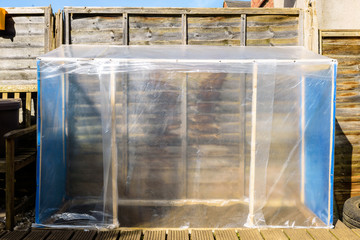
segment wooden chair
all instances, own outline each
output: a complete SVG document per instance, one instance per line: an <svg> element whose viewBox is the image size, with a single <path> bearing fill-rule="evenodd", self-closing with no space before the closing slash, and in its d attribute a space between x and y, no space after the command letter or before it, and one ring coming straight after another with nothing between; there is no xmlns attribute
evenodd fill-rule
<svg viewBox="0 0 360 240"><path fill-rule="evenodd" d="M15 172L23 168L31 163L36 161L36 148L26 147L27 148L15 147L15 141L20 139L30 134L34 135L32 141L36 142L36 125L30 127L22 129L14 130L4 135L6 148L6 155L5 159L0 159L0 172L5 173L6 179L6 188L5 192L6 196L6 230L12 230L15 222L14 217L17 210L14 205L15 181Z"/></svg>
<svg viewBox="0 0 360 240"><path fill-rule="evenodd" d="M36 85L25 85L13 86L9 85L5 86L1 85L0 88L0 99L6 99L13 98L22 100L22 127L26 127L21 129L12 131L4 135L6 147L6 158L0 158L0 172L5 173L6 219L6 229L11 230L13 229L15 222L14 217L20 206L14 206L15 195L15 172L23 168L36 160L36 147L30 147L21 148L21 146L16 146L15 142L27 137L30 133L34 135L32 140L35 146L36 146L36 126L31 126L31 114L32 110L36 115L36 111L37 90ZM33 105L35 109L31 109Z"/></svg>

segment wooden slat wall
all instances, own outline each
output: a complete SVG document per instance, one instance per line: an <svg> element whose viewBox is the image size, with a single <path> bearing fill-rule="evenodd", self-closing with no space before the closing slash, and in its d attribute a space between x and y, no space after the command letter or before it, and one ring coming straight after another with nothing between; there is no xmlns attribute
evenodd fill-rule
<svg viewBox="0 0 360 240"><path fill-rule="evenodd" d="M220 8L216 9L166 8L97 8L65 7L64 11L65 25L65 43L72 44L98 43L136 45L172 44L177 45L183 44L196 45L231 45L235 46L244 45L280 46L299 45L303 44L303 13L297 9L262 9L238 8L226 9Z"/></svg>
<svg viewBox="0 0 360 240"><path fill-rule="evenodd" d="M32 91L35 86L36 88L36 62L35 58L53 49L53 17L51 7L34 8L28 7L30 8L6 8L8 13L6 16L6 26L4 31L0 31L0 85L13 85L12 92L17 92L24 91L24 85L34 85L29 87L29 91ZM17 89L16 85L20 85L21 86Z"/></svg>
<svg viewBox="0 0 360 240"><path fill-rule="evenodd" d="M360 30L341 30L337 31L323 30L320 33L321 44L320 42L320 52L324 55L338 60L336 103L336 121L335 152L335 198L341 214L344 201L350 197L360 195Z"/></svg>

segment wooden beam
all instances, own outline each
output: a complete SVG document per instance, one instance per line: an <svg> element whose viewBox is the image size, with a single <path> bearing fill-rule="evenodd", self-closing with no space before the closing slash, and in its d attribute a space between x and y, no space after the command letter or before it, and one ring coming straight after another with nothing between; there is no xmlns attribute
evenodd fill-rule
<svg viewBox="0 0 360 240"><path fill-rule="evenodd" d="M2 99L7 99L8 97L8 93L4 92L2 94Z"/></svg>
<svg viewBox="0 0 360 240"><path fill-rule="evenodd" d="M44 40L45 46L44 44L44 49L45 53L50 51L51 49L52 51L52 41L53 39L52 32L53 34L52 29L53 29L51 25L52 10L51 7L47 7L46 9L45 7L45 14L44 18L45 18Z"/></svg>
<svg viewBox="0 0 360 240"><path fill-rule="evenodd" d="M129 18L128 13L123 13L123 45L129 45Z"/></svg>
<svg viewBox="0 0 360 240"><path fill-rule="evenodd" d="M246 22L247 18L246 14L241 14L241 24L240 41L240 46L246 46L246 32L247 24Z"/></svg>
<svg viewBox="0 0 360 240"><path fill-rule="evenodd" d="M46 10L46 8L32 7L8 7L10 8L5 8L8 13L9 14L13 15L18 14L20 15L25 14L44 14Z"/></svg>
<svg viewBox="0 0 360 240"><path fill-rule="evenodd" d="M65 8L64 12L65 24L65 28L64 26L65 32L65 44L69 44L71 43L70 40L70 30L71 32L70 25L70 15L69 11Z"/></svg>
<svg viewBox="0 0 360 240"><path fill-rule="evenodd" d="M188 27L187 18L187 14L182 14L182 43L183 45L187 45L189 43L187 42L188 36Z"/></svg>
<svg viewBox="0 0 360 240"><path fill-rule="evenodd" d="M210 15L214 14L218 15L227 14L231 15L242 14L251 14L255 15L262 14L278 14L295 15L299 15L300 9L292 8L234 8L147 8L125 7L65 7L64 10L69 13L80 13L89 14L93 13L110 14L118 13L139 14L157 14L168 15L166 14L175 15L188 14L198 15Z"/></svg>

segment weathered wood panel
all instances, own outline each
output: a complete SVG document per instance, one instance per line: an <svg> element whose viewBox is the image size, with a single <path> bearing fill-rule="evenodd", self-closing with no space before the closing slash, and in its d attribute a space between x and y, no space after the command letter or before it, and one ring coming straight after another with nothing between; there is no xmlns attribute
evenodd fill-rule
<svg viewBox="0 0 360 240"><path fill-rule="evenodd" d="M275 15L256 15L254 16L247 16L247 31L246 45L251 46L294 46L299 45L299 16Z"/></svg>
<svg viewBox="0 0 360 240"><path fill-rule="evenodd" d="M140 16L142 15L136 16L129 16L129 44L132 45L166 45L178 45L182 44L182 23L181 16L160 16L162 15L154 16Z"/></svg>
<svg viewBox="0 0 360 240"><path fill-rule="evenodd" d="M66 26L64 34L66 43L96 43L142 45L166 44L177 45L183 44L204 45L278 45L303 45L302 37L303 27L300 20L303 16L298 9L226 9L222 8L216 9L172 8L88 8L66 7L64 11Z"/></svg>
<svg viewBox="0 0 360 240"><path fill-rule="evenodd" d="M121 45L123 41L123 23L122 14L103 15L99 14L71 14L70 29L71 29L70 36L71 40L69 41L73 44L110 44Z"/></svg>
<svg viewBox="0 0 360 240"><path fill-rule="evenodd" d="M52 30L51 20L52 16L50 7L46 7L42 8L6 8L9 14L6 15L5 24L5 30L0 32L0 85L8 87L1 87L2 91L10 90L13 92L33 91L34 87L36 90L36 62L35 58L43 54L51 48L53 39L51 34ZM24 85L28 85L26 89L24 89Z"/></svg>
<svg viewBox="0 0 360 240"><path fill-rule="evenodd" d="M219 45L240 46L241 19L241 15L229 16L188 16L188 45Z"/></svg>
<svg viewBox="0 0 360 240"><path fill-rule="evenodd" d="M336 123L335 146L335 167L334 188L336 201L341 215L344 202L350 197L360 195L360 137L360 68L360 39L359 32L346 31L321 31L321 48L322 54L338 60L337 82L336 103Z"/></svg>

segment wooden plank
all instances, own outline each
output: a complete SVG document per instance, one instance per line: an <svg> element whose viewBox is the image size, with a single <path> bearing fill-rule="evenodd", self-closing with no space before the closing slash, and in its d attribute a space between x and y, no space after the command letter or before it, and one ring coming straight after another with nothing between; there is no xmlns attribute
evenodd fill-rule
<svg viewBox="0 0 360 240"><path fill-rule="evenodd" d="M3 48L34 48L38 47L39 48L43 48L44 46L44 39L43 35L17 35L13 37L10 37L0 33L0 46Z"/></svg>
<svg viewBox="0 0 360 240"><path fill-rule="evenodd" d="M36 47L37 48L0 48L1 56L0 54L0 59L27 59L32 58L34 59L39 56L43 54L44 54L44 50L45 49Z"/></svg>
<svg viewBox="0 0 360 240"><path fill-rule="evenodd" d="M284 233L288 236L289 239L294 240L313 240L313 238L307 233L305 229L284 229Z"/></svg>
<svg viewBox="0 0 360 240"><path fill-rule="evenodd" d="M144 238L142 239L147 240L165 240L166 236L166 231L164 230L148 230L144 232Z"/></svg>
<svg viewBox="0 0 360 240"><path fill-rule="evenodd" d="M240 46L246 46L246 25L247 25L246 21L247 17L246 14L242 14L241 17L241 24L240 41Z"/></svg>
<svg viewBox="0 0 360 240"><path fill-rule="evenodd" d="M20 15L27 14L44 14L45 12L45 8L33 7L8 7L6 8L5 8L8 13L9 14L13 15L14 14L22 14Z"/></svg>
<svg viewBox="0 0 360 240"><path fill-rule="evenodd" d="M356 30L322 30L322 36L323 38L330 37L356 37L360 36L360 31Z"/></svg>
<svg viewBox="0 0 360 240"><path fill-rule="evenodd" d="M246 34L247 38L246 43L247 46L280 45L299 45L299 16L273 15L271 16L263 15L261 16L247 16L247 27Z"/></svg>
<svg viewBox="0 0 360 240"><path fill-rule="evenodd" d="M7 99L8 97L8 93L4 92L2 94L2 99Z"/></svg>
<svg viewBox="0 0 360 240"><path fill-rule="evenodd" d="M189 231L187 230L169 230L167 236L167 240L189 240Z"/></svg>
<svg viewBox="0 0 360 240"><path fill-rule="evenodd" d="M1 81L0 79L0 92L36 92L37 90L37 85L36 81L26 80L19 80Z"/></svg>
<svg viewBox="0 0 360 240"><path fill-rule="evenodd" d="M84 231L78 230L77 232L76 230L72 238L70 239L73 240L93 240L95 237L97 233L96 231Z"/></svg>
<svg viewBox="0 0 360 240"><path fill-rule="evenodd" d="M238 240L237 234L236 234L235 230L216 230L214 231L215 239L218 240Z"/></svg>
<svg viewBox="0 0 360 240"><path fill-rule="evenodd" d="M214 240L214 236L211 230L192 230L191 233L191 240Z"/></svg>
<svg viewBox="0 0 360 240"><path fill-rule="evenodd" d="M14 98L16 99L20 98L20 93L14 93Z"/></svg>
<svg viewBox="0 0 360 240"><path fill-rule="evenodd" d="M183 45L187 45L188 39L188 23L187 16L186 14L182 14L182 43Z"/></svg>
<svg viewBox="0 0 360 240"><path fill-rule="evenodd" d="M45 20L45 26L43 26L44 30L44 36L45 42L44 51L45 53L48 52L53 49L53 31L52 18L53 16L51 7L47 7L46 9L45 7L45 16L44 14Z"/></svg>
<svg viewBox="0 0 360 240"><path fill-rule="evenodd" d="M36 80L37 76L37 74L36 69L28 69L24 70L24 69L22 70L0 70L0 79L3 80L17 80L21 79L26 80Z"/></svg>
<svg viewBox="0 0 360 240"><path fill-rule="evenodd" d="M50 235L50 231L42 230L33 230L22 240L44 240Z"/></svg>
<svg viewBox="0 0 360 240"><path fill-rule="evenodd" d="M281 229L263 229L265 230L261 230L260 232L264 239L269 240L288 240L288 238Z"/></svg>
<svg viewBox="0 0 360 240"><path fill-rule="evenodd" d="M19 240L24 238L29 232L27 231L11 231L13 232L9 232L4 235L0 237L1 240Z"/></svg>
<svg viewBox="0 0 360 240"><path fill-rule="evenodd" d="M36 70L37 65L35 59L5 59L0 59L0 72L4 71L2 70L8 70L6 71L13 70L25 70L32 69ZM19 77L18 79L20 79Z"/></svg>
<svg viewBox="0 0 360 240"><path fill-rule="evenodd" d="M181 16L147 16L131 15L129 18L129 45L139 45L162 44L176 44L180 45L182 42L182 37Z"/></svg>
<svg viewBox="0 0 360 240"><path fill-rule="evenodd" d="M121 231L119 240L140 240L141 238L141 230L137 230L133 231Z"/></svg>
<svg viewBox="0 0 360 240"><path fill-rule="evenodd" d="M263 239L258 229L240 229L239 231L238 229L238 234L241 240L263 240Z"/></svg>
<svg viewBox="0 0 360 240"><path fill-rule="evenodd" d="M357 240L359 240L360 238L358 235L357 235L352 231L348 228L337 228L335 229L330 229L330 232L337 237L337 239Z"/></svg>
<svg viewBox="0 0 360 240"><path fill-rule="evenodd" d="M327 229L307 229L307 231L314 239L319 240L336 240L337 238Z"/></svg>
<svg viewBox="0 0 360 240"><path fill-rule="evenodd" d="M101 13L108 14L125 12L133 14L183 14L181 13L192 14L206 15L217 14L228 14L232 15L237 14L267 14L271 15L275 14L298 15L299 13L299 9L287 8L278 9L272 8L209 8L151 8L119 7L64 7L64 11L65 10L70 13L82 13L86 14L93 13Z"/></svg>
<svg viewBox="0 0 360 240"><path fill-rule="evenodd" d="M116 230L112 230L110 231L103 231L99 232L96 238L94 239L97 240L117 240L119 236L120 232L121 231Z"/></svg>
<svg viewBox="0 0 360 240"><path fill-rule="evenodd" d="M70 240L74 233L72 230L52 230L50 235L45 239L47 240Z"/></svg>
<svg viewBox="0 0 360 240"><path fill-rule="evenodd" d="M352 229L352 231L360 237L360 229Z"/></svg>
<svg viewBox="0 0 360 240"><path fill-rule="evenodd" d="M241 16L188 16L188 44L191 45L240 45L241 25Z"/></svg>
<svg viewBox="0 0 360 240"><path fill-rule="evenodd" d="M127 13L123 13L122 18L123 16L123 23L122 21L123 29L123 45L129 45L129 17Z"/></svg>

